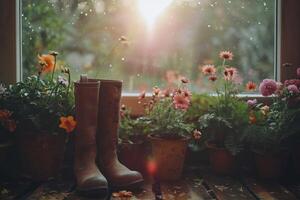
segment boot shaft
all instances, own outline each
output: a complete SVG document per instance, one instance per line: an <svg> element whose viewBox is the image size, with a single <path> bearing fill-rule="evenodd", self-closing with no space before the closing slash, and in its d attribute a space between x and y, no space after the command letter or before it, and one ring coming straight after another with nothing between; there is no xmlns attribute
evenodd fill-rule
<svg viewBox="0 0 300 200"><path fill-rule="evenodd" d="M95 143L97 127L98 112L99 96L100 82L92 82L81 80L75 83L75 107L77 123L77 131L76 135L75 140L78 140L78 146L82 143L86 144L89 143Z"/></svg>

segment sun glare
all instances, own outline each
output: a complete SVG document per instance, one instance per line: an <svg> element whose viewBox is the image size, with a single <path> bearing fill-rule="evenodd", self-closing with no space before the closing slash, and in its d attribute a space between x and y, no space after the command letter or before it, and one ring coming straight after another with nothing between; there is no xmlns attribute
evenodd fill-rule
<svg viewBox="0 0 300 200"><path fill-rule="evenodd" d="M152 27L157 18L164 10L166 8L171 4L172 0L138 0L138 7L141 14L144 18L149 28Z"/></svg>

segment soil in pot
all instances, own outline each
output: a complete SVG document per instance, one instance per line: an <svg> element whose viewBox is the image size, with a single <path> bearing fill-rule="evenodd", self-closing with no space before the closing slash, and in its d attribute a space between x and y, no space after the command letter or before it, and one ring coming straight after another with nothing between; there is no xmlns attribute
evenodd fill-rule
<svg viewBox="0 0 300 200"><path fill-rule="evenodd" d="M266 153L266 154L255 153L256 168L257 170L258 176L263 179L279 179L282 173L282 171L283 161L282 156L275 154L270 154Z"/></svg>
<svg viewBox="0 0 300 200"><path fill-rule="evenodd" d="M186 155L187 146L188 140L187 138L162 138L151 135L149 137L151 142L153 159L152 163L152 168L155 168L155 177L162 181L172 181L180 179L182 172Z"/></svg>
<svg viewBox="0 0 300 200"><path fill-rule="evenodd" d="M20 134L17 138L17 143L19 152L19 156L21 163L22 171L23 175L36 181L44 181L56 177L59 173L63 163L64 158L65 144L66 139L65 135L54 135L47 133L28 133L24 134Z"/></svg>
<svg viewBox="0 0 300 200"><path fill-rule="evenodd" d="M227 175L232 173L234 169L235 159L233 155L226 149L224 148L220 148L212 142L207 142L206 145L208 147L209 151L209 158L211 167L214 172L214 173L222 175Z"/></svg>

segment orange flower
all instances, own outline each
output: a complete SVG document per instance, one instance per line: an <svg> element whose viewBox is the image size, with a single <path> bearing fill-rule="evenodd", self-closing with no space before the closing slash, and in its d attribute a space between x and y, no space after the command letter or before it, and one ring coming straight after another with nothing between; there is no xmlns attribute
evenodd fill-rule
<svg viewBox="0 0 300 200"><path fill-rule="evenodd" d="M250 112L249 117L249 123L251 124L255 124L257 121L255 114L252 112Z"/></svg>
<svg viewBox="0 0 300 200"><path fill-rule="evenodd" d="M246 90L251 91L252 91L256 90L256 86L257 87L255 83L251 81L249 81L246 85Z"/></svg>
<svg viewBox="0 0 300 200"><path fill-rule="evenodd" d="M39 62L42 67L42 68L41 72L48 73L52 71L54 67L55 62L54 60L54 56L49 54L45 55L38 55Z"/></svg>
<svg viewBox="0 0 300 200"><path fill-rule="evenodd" d="M216 69L214 65L208 64L209 65L205 65L201 67L201 70L204 75L214 75L216 73Z"/></svg>
<svg viewBox="0 0 300 200"><path fill-rule="evenodd" d="M73 131L75 129L77 122L75 121L73 116L69 116L67 117L60 117L60 123L59 127L63 129L65 129L66 132L69 133Z"/></svg>
<svg viewBox="0 0 300 200"><path fill-rule="evenodd" d="M229 60L233 60L233 56L234 56L232 52L228 51L221 51L219 55L220 58L222 59Z"/></svg>
<svg viewBox="0 0 300 200"><path fill-rule="evenodd" d="M11 115L11 112L5 109L1 110L0 111L0 121L5 121L9 119Z"/></svg>

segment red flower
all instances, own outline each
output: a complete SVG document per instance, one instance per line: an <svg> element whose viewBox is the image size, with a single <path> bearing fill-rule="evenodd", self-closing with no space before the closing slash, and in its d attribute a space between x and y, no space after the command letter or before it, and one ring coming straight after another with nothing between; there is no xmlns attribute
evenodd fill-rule
<svg viewBox="0 0 300 200"><path fill-rule="evenodd" d="M289 79L291 80L286 80L284 83L284 84L286 87L290 85L296 85L299 89L300 87L300 80L298 79Z"/></svg>
<svg viewBox="0 0 300 200"><path fill-rule="evenodd" d="M251 81L249 81L246 85L246 90L251 91L252 91L256 90L256 86L257 87L255 83Z"/></svg>

